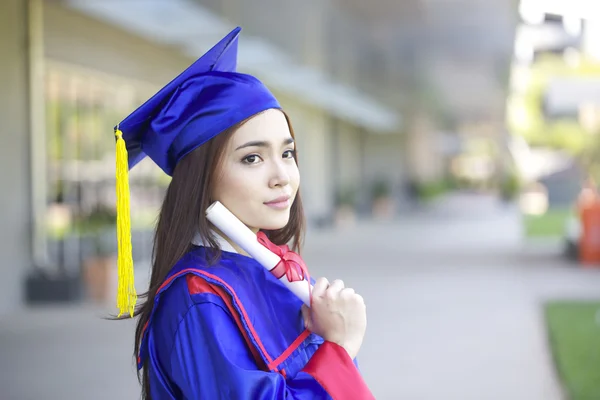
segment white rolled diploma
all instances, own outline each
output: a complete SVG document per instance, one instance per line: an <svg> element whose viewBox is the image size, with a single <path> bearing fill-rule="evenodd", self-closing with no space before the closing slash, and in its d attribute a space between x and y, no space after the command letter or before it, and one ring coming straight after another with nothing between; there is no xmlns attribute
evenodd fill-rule
<svg viewBox="0 0 600 400"><path fill-rule="evenodd" d="M224 234L241 248L265 268L269 271L273 270L281 260L279 256L272 252L258 241L256 234L245 225L221 203L217 201L209 206L206 211L207 219L212 223ZM278 280L284 285L300 299L305 305L310 306L309 286L306 281L306 278L300 281L289 282L285 274Z"/></svg>

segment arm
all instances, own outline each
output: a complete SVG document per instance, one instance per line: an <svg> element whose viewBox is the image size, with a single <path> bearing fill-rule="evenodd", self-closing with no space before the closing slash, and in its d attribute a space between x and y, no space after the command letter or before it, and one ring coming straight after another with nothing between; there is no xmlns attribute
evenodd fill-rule
<svg viewBox="0 0 600 400"><path fill-rule="evenodd" d="M373 398L354 364L344 349L330 342L323 343L304 368L295 378L286 380L281 374L265 372L258 370L241 334L229 314L215 303L202 303L192 306L179 326L171 355L172 378L181 389L185 398L192 399L206 398L215 399L298 399L369 399Z"/></svg>

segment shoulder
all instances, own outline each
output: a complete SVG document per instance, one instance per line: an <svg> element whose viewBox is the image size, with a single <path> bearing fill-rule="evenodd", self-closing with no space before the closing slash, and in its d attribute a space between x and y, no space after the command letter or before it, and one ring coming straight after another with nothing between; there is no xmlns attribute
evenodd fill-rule
<svg viewBox="0 0 600 400"><path fill-rule="evenodd" d="M141 368L146 358L150 354L160 357L162 352L171 348L172 344L180 325L198 305L204 304L203 308L215 308L221 312L228 313L228 309L220 294L210 288L202 274L214 267L209 265L205 258L194 252L190 252L183 257L171 270L158 289L156 293L148 320L143 330L138 363L138 368Z"/></svg>
<svg viewBox="0 0 600 400"><path fill-rule="evenodd" d="M214 289L201 277L192 273L188 273L178 278L169 289L162 293L160 301L155 304L151 324L151 329L156 343L163 343L168 344L165 348L170 348L183 324L188 323L192 319L194 323L207 326L211 324L201 320L205 317L209 319L211 315L218 315L226 319L233 319L228 306L223 296Z"/></svg>
<svg viewBox="0 0 600 400"><path fill-rule="evenodd" d="M174 267L157 292L154 302L151 320L152 327L168 327L168 331L175 333L177 327L189 311L197 305L202 304L212 304L226 310L222 294L210 283L211 269L221 267L220 263L210 266L203 260L191 254L185 257Z"/></svg>

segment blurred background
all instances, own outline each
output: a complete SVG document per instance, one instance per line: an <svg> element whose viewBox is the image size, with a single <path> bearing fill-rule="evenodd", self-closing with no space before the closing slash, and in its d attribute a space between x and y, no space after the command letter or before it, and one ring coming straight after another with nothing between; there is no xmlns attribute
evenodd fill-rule
<svg viewBox="0 0 600 400"><path fill-rule="evenodd" d="M600 163L600 2L587 0L308 0L292 2L268 0L3 0L0 6L0 255L0 400L140 398L133 360L133 323L101 320L116 310L114 126L236 26L242 26L238 70L258 76L271 88L291 117L297 137L304 200L309 225L304 256L314 276L341 278L366 297L369 313L369 330L359 358L363 374L378 399L500 399L505 400L600 399L600 243L596 233L600 223L596 185ZM147 159L131 171L133 246L138 291L146 289L154 224L169 177Z"/></svg>

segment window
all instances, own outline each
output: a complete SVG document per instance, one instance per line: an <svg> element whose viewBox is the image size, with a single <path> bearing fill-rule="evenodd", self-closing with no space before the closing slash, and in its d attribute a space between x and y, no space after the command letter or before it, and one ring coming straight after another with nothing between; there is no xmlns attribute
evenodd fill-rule
<svg viewBox="0 0 600 400"><path fill-rule="evenodd" d="M48 60L46 73L47 201L46 223L47 241L50 262L64 272L78 274L86 259L97 257L114 257L116 250L115 179L115 142L112 127L155 93L158 88L146 84L54 62ZM152 231L169 177L147 158L135 167L130 174L132 232L134 260L142 260L149 256Z"/></svg>

